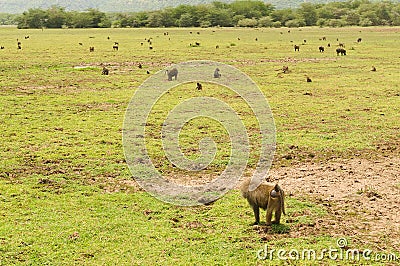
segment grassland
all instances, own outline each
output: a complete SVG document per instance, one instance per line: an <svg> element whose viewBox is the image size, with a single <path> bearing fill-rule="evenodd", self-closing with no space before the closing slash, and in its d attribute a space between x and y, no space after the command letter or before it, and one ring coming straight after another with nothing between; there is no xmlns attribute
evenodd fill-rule
<svg viewBox="0 0 400 266"><path fill-rule="evenodd" d="M275 119L277 134L277 151L272 168L293 167L300 163L326 163L333 159L398 157L400 148L400 78L398 71L400 60L398 54L399 28L355 28L333 29L321 28L287 29L162 29L23 30L0 28L0 45L6 48L1 50L0 103L1 116L0 207L0 264L103 265L172 265L226 265L269 264L256 258L256 253L266 245L276 248L294 249L313 248L320 250L336 244L329 230L296 237L289 233L300 227L312 227L318 219L334 219L324 206L308 198L289 194L287 221L280 226L275 226L265 234L264 229L251 227L252 213L236 189L210 206L191 208L177 207L160 202L141 191L132 179L125 161L122 144L122 125L126 108L136 89L148 76L174 63L200 59L218 61L235 66L253 79L269 101ZM254 120L240 100L235 100L224 89L207 85L198 94L224 99L240 110L246 125L254 128ZM160 128L159 117L164 117L173 102L192 94L188 86L176 87L161 103L151 117L155 130ZM219 138L221 150L206 175L218 174L226 164L227 152L223 128L211 122L199 121L216 130L210 135ZM166 160L155 135L148 143L153 159L161 170L179 179L182 173L173 169ZM190 156L197 156L196 140L205 134L198 132L199 120L184 129L182 142ZM248 168L254 168L257 156L257 137L252 129L254 146ZM337 56L334 51L339 41L346 44L347 56ZM384 239L379 244L390 252L396 248L392 239ZM348 262L324 259L321 263L328 265L348 264ZM110 69L110 76L101 75L102 63ZM282 74L282 65L289 65L290 73ZM302 44L299 52L294 52L292 44ZM113 51L112 44L119 41L119 51ZM359 243L352 248L373 248ZM149 49L146 40L151 37L153 49ZM317 51L320 45L326 46L324 54ZM17 39L22 42L22 50L17 49ZM200 47L190 47L194 42L200 42ZM88 46L94 46L96 50L90 54ZM306 83L306 75L312 79L312 83ZM294 263L308 265L307 260ZM373 65L377 68L376 72L369 71ZM143 69L136 67L141 62ZM355 236L345 235L350 240ZM319 40L325 35L326 41Z"/></svg>

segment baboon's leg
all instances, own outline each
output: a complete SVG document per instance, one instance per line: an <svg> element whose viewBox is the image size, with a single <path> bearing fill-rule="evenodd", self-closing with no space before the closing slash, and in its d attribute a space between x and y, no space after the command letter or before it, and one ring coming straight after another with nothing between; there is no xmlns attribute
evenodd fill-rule
<svg viewBox="0 0 400 266"><path fill-rule="evenodd" d="M255 224L260 224L259 209L260 208L256 205L254 205L252 206L255 218Z"/></svg>
<svg viewBox="0 0 400 266"><path fill-rule="evenodd" d="M275 224L279 224L280 222L281 214L281 210L279 207L277 210L276 208L275 215L275 220L272 222Z"/></svg>
<svg viewBox="0 0 400 266"><path fill-rule="evenodd" d="M267 206L266 215L266 225L271 225L272 214L273 208L268 208Z"/></svg>

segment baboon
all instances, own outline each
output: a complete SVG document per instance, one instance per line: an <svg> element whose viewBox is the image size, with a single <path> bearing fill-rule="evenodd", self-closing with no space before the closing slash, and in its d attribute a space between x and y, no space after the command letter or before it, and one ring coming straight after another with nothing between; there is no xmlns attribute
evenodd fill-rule
<svg viewBox="0 0 400 266"><path fill-rule="evenodd" d="M17 41L17 45L20 46L21 46L22 43L19 41Z"/></svg>
<svg viewBox="0 0 400 266"><path fill-rule="evenodd" d="M331 46L329 42L327 45L329 48Z"/></svg>
<svg viewBox="0 0 400 266"><path fill-rule="evenodd" d="M337 48L336 51L337 55L341 54L342 55L346 55L346 50L342 48Z"/></svg>
<svg viewBox="0 0 400 266"><path fill-rule="evenodd" d="M255 38L255 41L258 41L258 38Z"/></svg>
<svg viewBox="0 0 400 266"><path fill-rule="evenodd" d="M150 71L147 70L146 73L149 74L150 74Z"/></svg>
<svg viewBox="0 0 400 266"><path fill-rule="evenodd" d="M108 35L107 39L110 40L110 37Z"/></svg>
<svg viewBox="0 0 400 266"><path fill-rule="evenodd" d="M140 69L142 69L142 66L140 62L138 65L139 70Z"/></svg>
<svg viewBox="0 0 400 266"><path fill-rule="evenodd" d="M109 70L105 67L103 65L102 74L103 75L108 75L109 74Z"/></svg>
<svg viewBox="0 0 400 266"><path fill-rule="evenodd" d="M119 45L119 43L118 42L114 42L114 45Z"/></svg>
<svg viewBox="0 0 400 266"><path fill-rule="evenodd" d="M295 51L299 51L300 47L299 45L294 45L294 49Z"/></svg>
<svg viewBox="0 0 400 266"><path fill-rule="evenodd" d="M198 36L200 33L201 32L197 32Z"/></svg>
<svg viewBox="0 0 400 266"><path fill-rule="evenodd" d="M172 81L172 79L174 76L176 81L177 80L178 70L175 68L174 68L170 70L166 70L166 74L168 75L168 80L171 81Z"/></svg>
<svg viewBox="0 0 400 266"><path fill-rule="evenodd" d="M145 43L141 42L141 46L145 45L143 44Z"/></svg>
<svg viewBox="0 0 400 266"><path fill-rule="evenodd" d="M321 40L324 40L325 42L326 38L325 36L321 38L323 39Z"/></svg>
<svg viewBox="0 0 400 266"><path fill-rule="evenodd" d="M5 49L5 47L3 46L1 46L0 49Z"/></svg>
<svg viewBox="0 0 400 266"><path fill-rule="evenodd" d="M375 72L376 70L376 69L373 65L371 71Z"/></svg>
<svg viewBox="0 0 400 266"><path fill-rule="evenodd" d="M362 38L358 38L357 41L359 44L362 40Z"/></svg>
<svg viewBox="0 0 400 266"><path fill-rule="evenodd" d="M307 83L308 82L312 82L311 78L307 77L306 78Z"/></svg>
<svg viewBox="0 0 400 266"><path fill-rule="evenodd" d="M196 85L197 90L202 90L202 84L201 83L197 83L197 87Z"/></svg>
<svg viewBox="0 0 400 266"><path fill-rule="evenodd" d="M282 69L283 73L286 73L284 74L289 73L289 67L287 66L283 66Z"/></svg>
<svg viewBox="0 0 400 266"><path fill-rule="evenodd" d="M239 40L240 42L240 38L236 38Z"/></svg>
<svg viewBox="0 0 400 266"><path fill-rule="evenodd" d="M89 47L89 51L92 52L94 52L94 47Z"/></svg>
<svg viewBox="0 0 400 266"><path fill-rule="evenodd" d="M79 41L79 45L83 46L82 45L84 44L80 42Z"/></svg>
<svg viewBox="0 0 400 266"><path fill-rule="evenodd" d="M219 74L220 69L218 68L216 68L214 72L214 78L220 78L221 76L220 72Z"/></svg>
<svg viewBox="0 0 400 266"><path fill-rule="evenodd" d="M344 43L339 43L338 46L344 48L345 47Z"/></svg>
<svg viewBox="0 0 400 266"><path fill-rule="evenodd" d="M255 219L255 225L260 224L259 208L266 210L266 225L276 224L280 223L281 214L286 215L285 211L284 202L284 191L280 188L278 184L274 185L266 182L262 182L255 190L249 192L249 187L251 179L252 178L248 178L241 184L240 189L243 197L246 198L249 204L252 208L254 213ZM275 220L271 222L273 211L275 215Z"/></svg>
<svg viewBox="0 0 400 266"><path fill-rule="evenodd" d="M290 33L290 30L286 31L289 33Z"/></svg>
<svg viewBox="0 0 400 266"><path fill-rule="evenodd" d="M17 49L22 49L22 48L21 44L18 44Z"/></svg>
<svg viewBox="0 0 400 266"><path fill-rule="evenodd" d="M324 47L322 46L320 46L319 49L320 52L324 52Z"/></svg>
<svg viewBox="0 0 400 266"><path fill-rule="evenodd" d="M151 46L149 46L149 49L152 50L154 48Z"/></svg>
<svg viewBox="0 0 400 266"><path fill-rule="evenodd" d="M29 36L26 36L23 38L28 39L29 39Z"/></svg>
<svg viewBox="0 0 400 266"><path fill-rule="evenodd" d="M219 45L215 45L217 46L214 48L218 49L219 47Z"/></svg>
<svg viewBox="0 0 400 266"><path fill-rule="evenodd" d="M192 31L188 32L191 34L192 34Z"/></svg>
<svg viewBox="0 0 400 266"><path fill-rule="evenodd" d="M307 42L304 38L303 42L306 43Z"/></svg>
<svg viewBox="0 0 400 266"><path fill-rule="evenodd" d="M113 45L113 50L118 51L119 48L118 45Z"/></svg>
<svg viewBox="0 0 400 266"><path fill-rule="evenodd" d="M200 43L199 42L195 42L196 47L197 46L200 46Z"/></svg>

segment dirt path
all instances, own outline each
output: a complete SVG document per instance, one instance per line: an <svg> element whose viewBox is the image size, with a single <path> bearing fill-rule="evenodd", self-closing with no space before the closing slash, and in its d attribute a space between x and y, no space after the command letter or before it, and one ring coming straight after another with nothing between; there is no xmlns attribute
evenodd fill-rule
<svg viewBox="0 0 400 266"><path fill-rule="evenodd" d="M291 234L295 235L327 233L333 236L347 236L362 245L370 245L381 250L391 248L400 250L400 158L385 158L373 161L361 159L342 160L320 164L302 164L295 166L271 169L270 174L271 181L278 181L287 193L296 198L306 198L326 209L329 214L327 218L318 221L313 225L295 230Z"/></svg>

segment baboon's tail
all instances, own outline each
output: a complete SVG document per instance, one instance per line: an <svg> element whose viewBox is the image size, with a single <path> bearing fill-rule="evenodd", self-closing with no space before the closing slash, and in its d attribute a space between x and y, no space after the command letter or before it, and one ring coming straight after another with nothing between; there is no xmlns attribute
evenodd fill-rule
<svg viewBox="0 0 400 266"><path fill-rule="evenodd" d="M284 191L280 188L278 184L276 184L274 190L278 192L279 192L280 198L281 209L283 214L286 215L285 211L284 196Z"/></svg>

